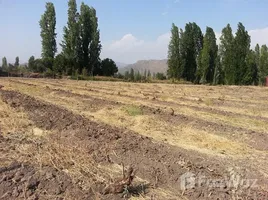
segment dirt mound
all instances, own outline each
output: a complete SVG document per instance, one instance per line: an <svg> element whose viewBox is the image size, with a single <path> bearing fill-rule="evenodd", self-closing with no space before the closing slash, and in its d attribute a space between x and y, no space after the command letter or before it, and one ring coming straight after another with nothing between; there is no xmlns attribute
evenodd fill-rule
<svg viewBox="0 0 268 200"><path fill-rule="evenodd" d="M188 172L201 177L205 176L207 180L222 180L229 175L223 160L219 161L218 158L208 158L202 154L161 143L157 143L150 138L141 136L133 132L123 129L119 129L105 124L94 122L60 107L40 101L26 95L11 91L0 91L3 101L16 108L23 108L28 114L30 118L39 128L56 131L62 136L62 140L68 140L81 147L85 148L89 154L93 155L94 160L99 164L124 163L127 165L134 165L134 169L138 169L137 176L148 181L155 187L161 187L171 191L179 196L184 195L189 199L219 199L231 199L235 195L242 198L247 197L264 199L265 192L252 190L248 191L243 189L239 193L226 185L221 185L221 187L209 187L205 184L195 185L191 189L183 190L180 184L182 175ZM40 183L34 184L34 188L39 188L42 178L47 176L38 172L35 178ZM67 176L62 191L66 191L68 187L74 187L69 185L69 180ZM63 179L56 179L64 181L64 175L58 175ZM8 187L13 189L13 183ZM55 193L55 190L48 194Z"/></svg>
<svg viewBox="0 0 268 200"><path fill-rule="evenodd" d="M40 170L35 169L33 166L26 164L22 164L14 162L9 166L0 168L0 199L6 200L15 199L75 199L79 196L79 199L93 199L93 194L88 193L83 191L73 184L71 180L64 172L58 171L51 167L44 167Z"/></svg>

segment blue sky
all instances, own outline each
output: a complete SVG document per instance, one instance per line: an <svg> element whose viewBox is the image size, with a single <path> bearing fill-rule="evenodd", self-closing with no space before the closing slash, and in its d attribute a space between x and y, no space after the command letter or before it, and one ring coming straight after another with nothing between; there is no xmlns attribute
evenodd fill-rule
<svg viewBox="0 0 268 200"><path fill-rule="evenodd" d="M101 57L110 57L116 61L127 63L132 63L141 59L161 59L166 58L167 48L170 36L169 33L172 21L182 29L187 22L196 22L204 31L207 25L212 27L218 36L225 25L229 22L235 31L238 22L241 21L246 27L252 37L252 43L268 44L268 1L264 0L84 0L85 3L96 8L99 21L99 26L101 33L101 38L103 49ZM39 57L41 52L40 31L38 22L42 13L44 12L46 0L0 0L0 57L6 56L9 62L14 62L16 56L20 57L21 62L26 62L31 55ZM57 18L57 22L58 44L62 38L62 30L67 21L67 0L52 0L56 8ZM76 2L80 6L81 0Z"/></svg>

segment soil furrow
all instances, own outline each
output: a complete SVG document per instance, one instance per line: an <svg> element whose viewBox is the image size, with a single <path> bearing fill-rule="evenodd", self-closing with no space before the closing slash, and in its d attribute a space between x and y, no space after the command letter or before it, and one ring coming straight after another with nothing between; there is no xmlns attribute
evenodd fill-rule
<svg viewBox="0 0 268 200"><path fill-rule="evenodd" d="M228 138L232 138L237 141L244 142L248 144L252 147L258 150L267 150L268 134L264 132L257 131L231 125L225 123L208 121L198 117L189 116L182 114L177 113L172 115L170 114L171 110L167 109L163 109L163 107L153 107L137 104L144 112L144 114L153 115L157 117L158 119L166 122L173 126L186 126L190 124L190 126L196 129L206 131ZM54 91L53 96L60 97L60 101L64 101L67 105L71 102L79 102L79 105L74 104L70 105L72 108L77 109L82 111L86 110L94 112L105 107L121 108L119 106L125 106L130 104L120 103L114 100L107 100L100 97L90 95L74 93L74 91L69 91L57 88L57 89L46 86L43 89L44 94L49 94ZM241 135L245 136L247 137L241 137ZM91 114L94 116L94 113Z"/></svg>
<svg viewBox="0 0 268 200"><path fill-rule="evenodd" d="M54 105L45 103L28 96L12 91L1 91L1 95L3 100L13 107L17 108L22 107L28 114L30 119L39 127L43 129L52 130L56 131L64 138L80 145L87 149L88 153L92 155L97 162L105 164L114 163L124 163L127 165L133 165L138 170L137 173L138 176L155 184L155 186L159 186L170 189L179 196L182 192L180 186L180 176L189 171L195 174L201 174L211 179L222 178L229 174L223 162L217 159L208 158L201 154L164 144L156 143L151 139L127 130L115 128L105 124L94 122L73 113L67 110ZM221 188L210 188L209 195L211 199L228 199L232 198L232 188L226 187ZM207 199L207 188L202 186L184 191L183 195L189 199ZM259 195L258 198L263 198L266 193L260 190L252 190L250 194L246 190L241 190L240 197L252 197L256 194Z"/></svg>
<svg viewBox="0 0 268 200"><path fill-rule="evenodd" d="M98 89L99 88L94 87L94 89L90 88L72 86L70 87L76 91L78 90L83 91L90 93L95 93L108 95L115 96L115 94L117 98L126 98L135 100L146 101L150 100L148 101L161 105L174 107L178 106L183 108L189 108L193 110L194 111L200 111L210 113L217 115L240 118L241 117L251 120L251 119L256 120L258 120L264 122L268 122L268 118L266 117L260 116L256 116L228 111L217 109L227 105L224 105L225 101L218 101L213 107L192 105L184 103L179 103L182 102L194 102L195 104L199 104L204 103L202 99L201 98L197 98L197 99L201 99L200 101L196 100L192 100L188 98L182 97L177 97L178 102L168 101L163 101L156 97L156 98L151 95L152 99L151 100L148 96L142 97L125 94L118 92L112 90L102 91L102 88ZM47 83L48 85L50 84L56 87L61 88L66 86L59 85L55 84ZM18 83L22 83L23 85L23 82L17 81ZM227 104L228 107L228 105L233 105L231 104ZM158 96L157 93L156 96Z"/></svg>

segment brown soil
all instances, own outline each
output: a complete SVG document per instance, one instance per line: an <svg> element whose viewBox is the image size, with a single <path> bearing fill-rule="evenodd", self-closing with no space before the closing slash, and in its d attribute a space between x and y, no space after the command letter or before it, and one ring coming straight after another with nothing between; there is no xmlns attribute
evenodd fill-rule
<svg viewBox="0 0 268 200"><path fill-rule="evenodd" d="M40 101L26 95L11 91L1 91L1 95L3 100L14 108L23 109L28 113L30 119L34 122L36 126L43 129L56 131L60 136L62 141L70 141L86 149L89 154L93 156L94 160L98 163L104 165L108 165L112 163L124 163L137 169L137 176L145 180L149 181L152 185L168 189L179 196L183 191L181 191L179 179L181 175L189 171L195 174L204 175L208 178L213 179L223 178L228 175L224 161L217 158L209 158L202 154L161 143L156 143L150 138L141 136L133 132L124 129L120 129L104 124L94 122L60 107ZM61 172L56 172L51 168L43 169L46 173L36 172L35 167L27 166L17 166L16 169L6 170L2 173L0 179L9 174L14 175L20 172L32 172L35 176L30 176L30 180L33 180L33 184L27 182L29 187L29 194L37 196L44 193L39 193L39 189L49 190L49 185L58 184L62 187L53 187L47 194L52 195L67 191L77 190L75 186L71 184L69 179ZM234 195L232 189L227 187L219 188L212 188L208 191L206 187L199 187L184 191L183 196L189 199L207 199L208 195L212 199L231 199ZM234 194L243 198L255 198L254 194L260 199L264 199L267 193L259 190L248 192L242 189ZM4 180L3 185L3 195L8 191L14 192L15 188L21 185L20 183L10 183ZM56 173L53 183L45 179L47 171L50 175L52 172ZM82 199L91 193L83 192L80 194L74 192L75 196ZM25 192L21 194L25 195Z"/></svg>
<svg viewBox="0 0 268 200"><path fill-rule="evenodd" d="M154 108L146 106L141 106L141 110L142 109L144 114L153 114L158 117L158 118L167 122L174 125L187 124L187 123L196 128L200 130L204 130L205 131L209 130L226 137L227 136L235 139L239 141L241 139L241 135L246 135L249 137L248 138L245 142L251 146L258 150L268 150L268 146L267 145L268 141L268 137L267 133L263 132L260 132L240 127L236 127L231 125L223 124L212 122L189 116L188 116L181 114L171 114L172 110L166 110L168 109L163 110L162 108Z"/></svg>
<svg viewBox="0 0 268 200"><path fill-rule="evenodd" d="M0 152L5 156L0 158L0 200L25 199L77 199L78 196L80 200L81 199L93 199L92 191L82 191L79 187L72 183L72 182L69 176L63 172L56 169L48 166L44 166L41 170L29 163L20 163L13 159L13 163L11 154L16 154L16 146L23 143L29 142L25 140L12 139L4 137L0 134ZM7 161L6 159L12 163L10 165L4 166L2 165Z"/></svg>
<svg viewBox="0 0 268 200"><path fill-rule="evenodd" d="M135 96L124 94L120 94L121 97L125 97L129 99L138 100L149 100L154 102L160 105L172 107L173 106L190 108L197 111L201 111L209 113L222 115L224 116L237 117L241 117L251 119L260 120L258 121L268 122L268 118L266 117L258 116L254 116L245 114L235 113L234 112L215 109L216 108L228 105L233 105L234 107L234 102L226 100L213 100L212 104L214 105L212 107L208 106L186 105L179 102L194 102L198 104L203 103L203 99L198 100L194 100L187 98L183 97L179 97L177 98L178 102L168 102L157 99L157 94L153 93L155 92L148 91L148 94L144 94L144 97ZM72 89L77 89L81 91L91 92L108 95L116 95L118 94L113 92L109 89L107 89L99 87L95 87L94 89L90 88L73 86ZM30 86L37 86L37 85L29 83L22 82L17 80L16 81L12 80L12 82L16 82L22 84L24 84ZM51 85L57 87L63 87L59 84L49 83L50 86ZM244 106L248 106L248 102L241 101L246 105ZM240 105L235 105L235 107L238 107L242 105ZM150 97L152 97L155 96L155 98L150 99ZM43 82L44 84L48 84L48 83L47 82ZM55 90L59 90L63 91L65 90L57 89ZM50 87L46 86L48 90L48 88ZM265 107L268 105L264 105ZM72 93L75 94L76 96L76 93Z"/></svg>
<svg viewBox="0 0 268 200"><path fill-rule="evenodd" d="M240 127L233 126L228 124L224 124L212 122L198 118L193 117L175 113L173 116L167 109L163 109L163 107L155 108L147 106L141 105L140 107L143 111L143 113L149 115L153 114L162 120L174 125L187 124L187 123L194 127L205 131L209 130L221 135L225 137L233 138L239 141L242 139L241 135L247 135L246 140L241 142L245 142L251 146L258 150L267 150L268 137L267 133L252 130ZM81 102L82 102L80 110L88 110L94 112L102 108L107 107L112 107L126 105L122 103L104 99L98 98L93 97L89 95L73 93L72 91L67 91L59 88L55 89L46 86L44 88L44 92L49 93L53 92L57 95L64 98L63 101L65 101L65 97L73 97ZM212 110L217 113L225 115L227 114L231 115L231 112L227 112L215 110L211 108L208 108L210 113ZM156 100L154 101L163 103L169 107L177 104L170 102L165 102ZM30 84L19 81L12 80L12 82L16 82L22 84L31 85L35 84ZM186 106L194 109L198 109L200 107L190 106ZM119 95L124 96L130 98L135 98L128 95ZM59 87L59 85L55 84L49 84L55 86ZM187 100L183 97L178 99L183 100ZM93 89L83 89L89 91ZM264 118L260 117L255 118L257 119ZM99 90L94 90L94 92L98 91ZM66 101L70 101L67 98ZM245 115L240 114L244 117ZM46 83L44 81L44 86Z"/></svg>
<svg viewBox="0 0 268 200"><path fill-rule="evenodd" d="M23 164L15 162L9 166L0 168L0 200L23 199L62 199L94 199L94 194L90 191L83 191L77 186L73 184L70 178L63 172L51 167L43 167L41 170L37 169L29 164Z"/></svg>

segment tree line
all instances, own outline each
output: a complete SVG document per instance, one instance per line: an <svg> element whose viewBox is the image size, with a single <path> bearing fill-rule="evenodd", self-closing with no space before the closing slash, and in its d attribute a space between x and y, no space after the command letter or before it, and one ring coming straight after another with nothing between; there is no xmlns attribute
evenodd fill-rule
<svg viewBox="0 0 268 200"><path fill-rule="evenodd" d="M268 76L268 49L266 45L262 45L261 48L258 43L253 51L250 47L251 45L251 38L242 23L238 23L237 31L234 35L230 24L223 28L221 33L219 46L217 43L217 39L214 31L211 27L207 27L204 36L199 26L195 22L191 23L187 23L184 30L180 29L173 23L171 30L171 39L168 48L168 69L167 74L169 78L189 81L200 84L215 84L238 85L263 85L266 76Z"/></svg>
<svg viewBox="0 0 268 200"><path fill-rule="evenodd" d="M4 74L4 75L9 76L9 74L13 74L14 72L17 76L21 76L19 75L25 72L27 67L24 65L20 65L20 61L18 56L17 56L14 63L8 63L7 58L5 57L2 58L2 66L0 68L0 76Z"/></svg>
<svg viewBox="0 0 268 200"><path fill-rule="evenodd" d="M129 70L125 71L124 75L123 75L119 73L117 76L119 76L117 77L126 80L124 81L139 82L151 82L153 80L166 80L167 78L165 74L163 73L157 72L156 74L155 72L151 74L150 70L147 71L146 69L142 72L138 71L140 70L135 70L132 68Z"/></svg>
<svg viewBox="0 0 268 200"><path fill-rule="evenodd" d="M28 65L26 70L33 72L52 74L69 75L81 74L94 75L101 75L110 76L117 72L118 70L114 61L108 58L101 60L100 55L102 46L100 40L100 31L98 28L98 20L95 9L82 2L80 8L80 12L78 12L76 0L68 0L68 20L66 25L63 30L63 39L61 43L62 51L57 54L57 44L56 39L57 35L56 30L56 11L53 3L47 2L44 14L41 17L39 23L41 31L40 32L42 48L41 58L36 59L33 55L28 59ZM2 67L3 71L15 71L7 63L6 58L3 58Z"/></svg>

